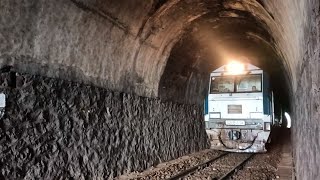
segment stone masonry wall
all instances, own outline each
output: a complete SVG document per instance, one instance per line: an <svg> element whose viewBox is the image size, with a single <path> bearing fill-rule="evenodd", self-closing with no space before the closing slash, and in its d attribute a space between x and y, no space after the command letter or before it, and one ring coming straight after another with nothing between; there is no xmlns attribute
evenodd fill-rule
<svg viewBox="0 0 320 180"><path fill-rule="evenodd" d="M1 77L1 91L6 94L6 105L5 114L0 121L0 178L13 179L33 179L37 178L44 179L72 178L77 179L107 179L126 172L142 170L153 165L193 152L203 149L208 146L202 116L201 107L193 105L182 105L128 94L109 91L104 89L61 80L46 78L39 76L24 75L18 74L15 81L9 82L9 74L3 73ZM8 88L7 84L13 86Z"/></svg>

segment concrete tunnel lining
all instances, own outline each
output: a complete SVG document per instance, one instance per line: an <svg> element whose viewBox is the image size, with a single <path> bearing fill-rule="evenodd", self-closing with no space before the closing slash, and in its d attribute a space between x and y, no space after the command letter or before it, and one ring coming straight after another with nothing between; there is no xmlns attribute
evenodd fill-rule
<svg viewBox="0 0 320 180"><path fill-rule="evenodd" d="M314 154L319 147L320 141L311 133L318 132L319 124L317 120L320 115L319 104L319 48L319 2L315 0L302 1L298 0L266 1L243 0L211 1L202 0L188 1L177 0L165 1L140 1L136 3L129 1L98 1L81 0L48 2L44 1L29 1L3 0L0 7L7 11L0 11L0 38L2 42L0 46L0 61L2 65L12 65L17 72L33 74L62 79L88 84L126 93L131 93L148 98L159 98L174 104L178 102L188 104L199 104L203 93L203 88L206 84L205 75L186 62L187 70L176 73L187 73L187 78L193 76L186 85L190 88L185 93L176 86L172 86L172 91L162 91L164 77L171 77L167 72L168 68L175 63L170 60L178 49L179 41L184 41L188 30L193 28L193 24L208 15L237 18L243 18L242 14L253 15L249 19L250 24L255 18L264 34L255 29L252 34L247 34L252 42L259 44L266 41L266 48L274 51L283 66L280 71L285 71L287 75L288 87L290 91L291 110L294 114L293 129L295 165L298 179L317 178L319 173L315 170L306 172L307 167L315 167L319 166L318 156ZM170 159L179 155L167 155L164 159ZM190 95L196 95L189 101L185 99ZM305 156L313 160L309 163ZM198 82L197 78L204 79ZM144 105L137 103L138 107ZM159 108L161 112L166 110ZM192 152L189 150L183 153Z"/></svg>

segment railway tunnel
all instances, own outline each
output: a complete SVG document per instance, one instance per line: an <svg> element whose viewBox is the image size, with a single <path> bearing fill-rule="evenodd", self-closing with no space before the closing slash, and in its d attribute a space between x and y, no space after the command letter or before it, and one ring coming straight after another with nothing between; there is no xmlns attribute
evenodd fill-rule
<svg viewBox="0 0 320 180"><path fill-rule="evenodd" d="M92 178L111 178L127 172L140 171L165 161L208 148L208 140L205 132L203 118L203 100L208 87L209 75L212 70L222 65L228 58L245 57L253 64L269 72L276 96L292 115L292 135L295 169L297 179L319 179L319 132L320 98L319 61L320 55L319 2L315 0L172 0L135 1L121 0L78 0L62 1L0 0L0 34L1 90L6 96L6 107L0 122L1 159L0 157L1 178L17 179L28 178L41 178L48 179L60 177L77 179Z"/></svg>

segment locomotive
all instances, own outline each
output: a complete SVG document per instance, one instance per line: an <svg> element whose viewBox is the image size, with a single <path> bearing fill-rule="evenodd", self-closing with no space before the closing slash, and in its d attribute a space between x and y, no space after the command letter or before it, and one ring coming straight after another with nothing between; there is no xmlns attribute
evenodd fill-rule
<svg viewBox="0 0 320 180"><path fill-rule="evenodd" d="M205 120L206 130L210 140L212 149L233 152L244 152L253 153L266 152L265 144L269 141L271 129L275 122L274 113L274 101L273 94L270 88L269 78L268 74L261 69L249 63L231 62L215 70L210 74L209 91L205 101Z"/></svg>

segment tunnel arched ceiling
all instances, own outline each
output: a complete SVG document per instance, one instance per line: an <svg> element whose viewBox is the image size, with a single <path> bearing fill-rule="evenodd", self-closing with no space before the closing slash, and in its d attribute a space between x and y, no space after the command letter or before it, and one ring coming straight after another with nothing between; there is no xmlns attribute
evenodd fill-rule
<svg viewBox="0 0 320 180"><path fill-rule="evenodd" d="M309 159L313 159L312 164L317 165L319 161L316 155L319 138L313 134L319 130L318 126L319 108L319 47L320 21L318 0L148 0L57 0L53 1L41 0L0 0L0 66L9 65L19 72L59 78L91 84L115 91L134 93L141 96L166 100L200 104L207 82L207 73L224 63L224 57L232 52L238 56L245 56L250 62L266 69L280 82L289 81L288 85L294 104L293 110L297 119L293 124L296 141L296 165L299 179L317 179L318 173L316 169L311 172ZM305 146L298 146L305 143Z"/></svg>
<svg viewBox="0 0 320 180"><path fill-rule="evenodd" d="M172 47L179 41L184 41L188 34L192 37L206 40L206 36L197 37L195 31L206 31L213 32L210 38L219 37L217 41L240 52L248 51L256 53L249 56L255 57L266 49L271 50L280 58L285 70L289 74L289 78L294 79L299 62L303 55L302 45L305 31L297 29L306 29L308 21L308 16L293 16L297 13L304 14L311 5L304 1L294 1L293 3L289 0L278 1L234 0L160 0L148 1L140 0L135 2L123 0L119 1L109 0L73 0L67 1L59 0L54 2L40 1L33 1L3 0L1 6L9 11L1 11L1 36L2 42L0 61L2 65L12 65L20 71L88 83L119 91L130 92L149 97L159 97L163 86L160 82L166 69L171 51L179 51ZM239 41L243 42L241 48L237 45ZM213 53L220 50L213 47ZM293 88L296 82L292 80ZM55 13L58 8L60 13ZM214 61L219 62L218 57ZM254 48L259 47L260 51Z"/></svg>
<svg viewBox="0 0 320 180"><path fill-rule="evenodd" d="M214 6L210 4L205 7L209 7L206 12L191 22L185 30L178 43L175 44L172 50L159 85L159 95L162 99L184 101L188 101L191 103L201 103L207 88L209 73L213 70L228 62L228 60L243 58L249 62L262 68L271 74L273 79L277 80L288 81L291 74L290 70L285 73L285 62L280 49L277 48L277 43L274 38L272 32L266 21L273 21L273 17L264 9L262 2L252 1L215 1ZM277 88L284 91L288 88L288 84ZM281 94L288 94L288 92L281 92ZM284 84L275 82L274 84ZM213 3L212 1L207 3Z"/></svg>

